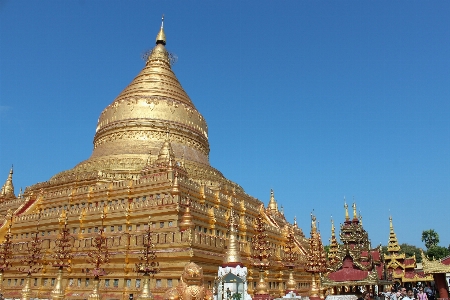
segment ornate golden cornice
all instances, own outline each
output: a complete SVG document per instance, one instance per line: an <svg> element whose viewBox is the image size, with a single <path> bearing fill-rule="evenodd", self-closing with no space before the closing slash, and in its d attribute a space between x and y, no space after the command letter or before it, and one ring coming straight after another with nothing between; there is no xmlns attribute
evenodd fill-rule
<svg viewBox="0 0 450 300"><path fill-rule="evenodd" d="M447 265L443 264L440 260L431 260L425 255L423 251L421 251L422 259L422 263L423 269L425 274L446 273L450 273L450 265Z"/></svg>

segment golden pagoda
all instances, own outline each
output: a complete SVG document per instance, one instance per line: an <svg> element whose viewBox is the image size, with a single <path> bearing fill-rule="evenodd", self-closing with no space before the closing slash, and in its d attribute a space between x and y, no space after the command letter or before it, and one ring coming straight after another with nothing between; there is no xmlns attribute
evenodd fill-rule
<svg viewBox="0 0 450 300"><path fill-rule="evenodd" d="M150 281L150 292L156 299L178 284L187 263L195 263L202 270L205 287L212 290L217 269L223 262L228 241L227 213L232 209L239 227L236 245L243 264L249 268L248 281L249 293L255 289L259 271L251 262L251 240L255 233L253 224L258 215L263 218L272 253L266 275L269 293L274 296L284 295L289 273L282 260L283 248L289 232L294 235L296 253L304 257L309 245L301 229L289 223L278 209L272 191L268 208L259 200L245 193L242 187L226 178L209 164L209 144L207 123L179 82L171 67L172 56L166 49L166 37L162 23L156 38L156 44L149 54L142 70L100 115L93 140L94 145L92 155L69 170L60 172L46 181L27 187L21 196L15 197L12 181L12 168L0 196L0 242L8 240L16 257L25 256L27 247L32 241L36 223L39 218L39 237L42 242L42 271L32 275L30 298L52 298L87 299L94 289L100 299L125 299L141 295L144 277L134 269L144 249L150 216L152 237L159 270ZM24 275L17 270L22 267L19 260L12 259L10 267L4 269L2 290L5 298L18 298L25 281ZM70 262L63 266L68 269L55 268L55 244L62 231L58 218L64 210L65 228L70 234L71 256ZM87 258L100 234L105 239L109 257L101 266L102 276L97 276L96 266ZM301 262L295 265L295 280L298 284L297 291L301 294L308 294L311 279ZM13 217L6 216L9 209ZM107 212L107 218L99 217ZM62 275L62 284L58 279Z"/></svg>

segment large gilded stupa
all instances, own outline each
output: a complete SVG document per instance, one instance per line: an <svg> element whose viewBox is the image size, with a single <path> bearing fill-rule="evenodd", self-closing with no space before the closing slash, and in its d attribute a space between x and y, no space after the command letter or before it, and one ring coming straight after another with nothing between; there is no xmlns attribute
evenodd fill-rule
<svg viewBox="0 0 450 300"><path fill-rule="evenodd" d="M0 195L0 226L1 250L0 287L5 298L19 298L25 285L30 297L47 298L54 297L55 286L59 286L58 270L65 268L61 288L66 298L86 299L94 287L94 275L100 277L99 292L104 299L126 299L132 294L136 297L142 289L143 278L136 268L147 242L146 235L150 229L159 270L150 281L150 289L155 297L161 297L169 289L176 286L187 263L194 262L203 269L204 285L213 292L218 267L223 263L229 239L227 231L230 211L234 210L237 226L237 240L233 246L239 249L242 264L248 268L247 281L249 294L253 293L259 278L259 269L253 266L251 240L255 233L255 218L264 219L271 254L265 274L269 292L273 296L285 295L289 272L284 263L285 248L293 249L300 258L293 264L298 293L308 295L311 278L305 270L305 258L309 245L301 229L286 220L271 191L268 207L259 200L250 196L237 184L227 179L209 164L208 128L205 120L182 87L171 68L172 57L167 50L164 30L162 25L156 39L156 45L148 55L144 68L100 115L93 142L94 148L91 157L71 169L59 173L48 180L28 187L16 197L14 192L12 168ZM66 240L71 252L66 263L62 263L61 245L63 228L71 235ZM107 252L109 257L94 263L92 257L95 250ZM29 255L35 245L40 245L42 251L31 260ZM104 237L105 243L101 245L99 236Z"/></svg>

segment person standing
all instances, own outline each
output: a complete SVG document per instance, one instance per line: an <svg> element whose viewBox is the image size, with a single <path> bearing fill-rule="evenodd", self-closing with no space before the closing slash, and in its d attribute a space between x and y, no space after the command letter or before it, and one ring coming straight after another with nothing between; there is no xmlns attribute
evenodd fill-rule
<svg viewBox="0 0 450 300"><path fill-rule="evenodd" d="M407 292L405 287L401 286L399 286L398 291L398 293L396 295L396 300L403 300L401 299L409 300L405 298L409 298L407 296Z"/></svg>
<svg viewBox="0 0 450 300"><path fill-rule="evenodd" d="M408 288L407 292L407 296L402 299L405 300L409 300L407 299L414 300L415 300L414 295L414 293L412 289L410 288Z"/></svg>
<svg viewBox="0 0 450 300"><path fill-rule="evenodd" d="M423 287L421 286L420 285L419 290L417 295L417 299L420 300L428 300L427 294L424 291Z"/></svg>
<svg viewBox="0 0 450 300"><path fill-rule="evenodd" d="M363 291L362 298L364 300L372 300L371 297L371 296L369 291L365 291L364 293Z"/></svg>
<svg viewBox="0 0 450 300"><path fill-rule="evenodd" d="M435 300L434 294L432 288L431 290L430 285L429 282L426 288L425 286L424 292L427 294L428 300Z"/></svg>

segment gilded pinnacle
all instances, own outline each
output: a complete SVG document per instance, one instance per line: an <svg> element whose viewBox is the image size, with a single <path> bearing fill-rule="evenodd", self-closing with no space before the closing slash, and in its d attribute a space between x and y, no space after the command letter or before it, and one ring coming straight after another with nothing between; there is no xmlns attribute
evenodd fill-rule
<svg viewBox="0 0 450 300"><path fill-rule="evenodd" d="M345 216L345 220L348 221L349 221L348 205L347 204L345 201L345 197L344 196L344 200Z"/></svg>
<svg viewBox="0 0 450 300"><path fill-rule="evenodd" d="M226 265L234 266L241 263L240 249L238 240L237 239L238 232L237 225L234 212L232 208L230 211L230 215L228 221L228 230L229 234L228 245L225 256L223 266L228 266Z"/></svg>
<svg viewBox="0 0 450 300"><path fill-rule="evenodd" d="M13 173L13 167L11 167L8 177L5 183L1 189L0 197L11 198L15 198L14 189L12 177Z"/></svg>
<svg viewBox="0 0 450 300"><path fill-rule="evenodd" d="M166 45L166 38L163 27L164 25L164 14L162 17L162 22L160 30L158 33L156 37L156 44L161 44Z"/></svg>
<svg viewBox="0 0 450 300"><path fill-rule="evenodd" d="M273 211L277 212L278 210L277 203L274 197L274 193L273 189L271 189L270 196L269 205L268 203L268 208L272 211Z"/></svg>

